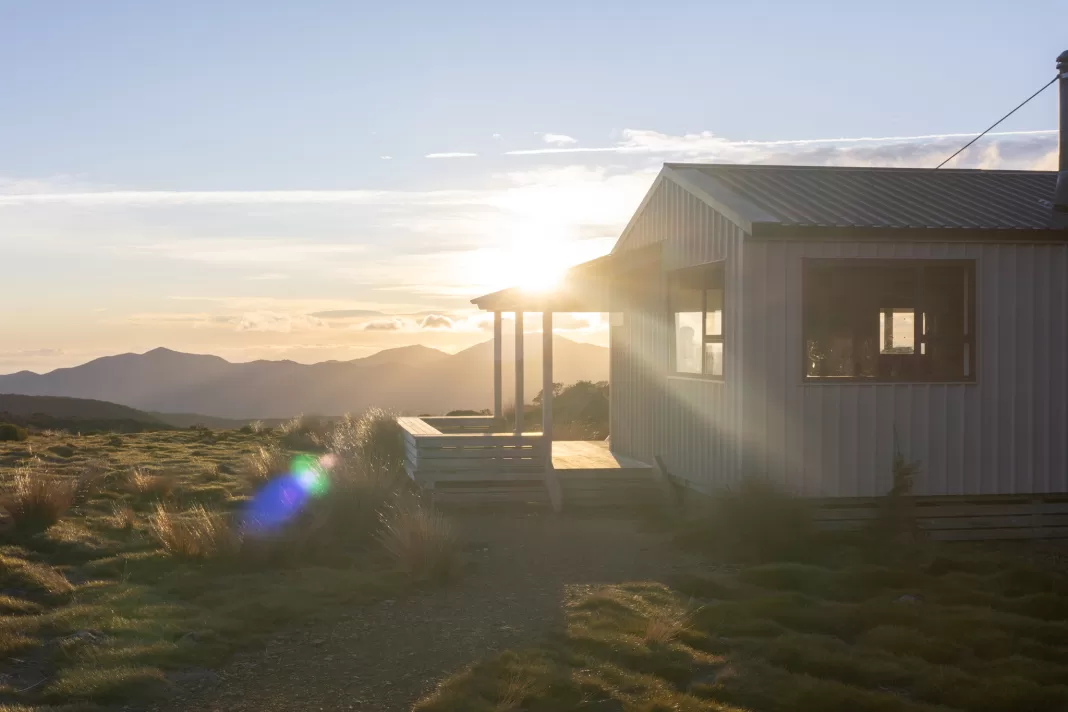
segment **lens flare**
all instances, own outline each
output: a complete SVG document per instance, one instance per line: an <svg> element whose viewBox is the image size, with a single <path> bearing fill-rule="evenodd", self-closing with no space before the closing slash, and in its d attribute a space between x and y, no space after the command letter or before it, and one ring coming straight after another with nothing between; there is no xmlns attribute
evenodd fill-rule
<svg viewBox="0 0 1068 712"><path fill-rule="evenodd" d="M244 533L251 535L264 535L276 532L297 517L311 499L325 496L330 488L329 470L338 464L334 455L325 455L320 458L303 455L293 459L286 474L270 481L257 491L246 507L242 518Z"/></svg>

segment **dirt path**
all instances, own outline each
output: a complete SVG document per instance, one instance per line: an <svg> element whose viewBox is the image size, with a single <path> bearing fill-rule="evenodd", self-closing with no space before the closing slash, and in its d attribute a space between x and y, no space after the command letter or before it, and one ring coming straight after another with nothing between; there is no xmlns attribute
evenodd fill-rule
<svg viewBox="0 0 1068 712"><path fill-rule="evenodd" d="M360 710L379 712L406 711L446 676L498 650L534 642L563 622L563 600L600 584L662 579L684 565L682 556L659 535L643 532L633 521L507 514L461 517L458 524L476 567L453 586L359 609L330 625L281 635L262 650L243 655L216 676L206 673L180 693L180 709L213 712Z"/></svg>

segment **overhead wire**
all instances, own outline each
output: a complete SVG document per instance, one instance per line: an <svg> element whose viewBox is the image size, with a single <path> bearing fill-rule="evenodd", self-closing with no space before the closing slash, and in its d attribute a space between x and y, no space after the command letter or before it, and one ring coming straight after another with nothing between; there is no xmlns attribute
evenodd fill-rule
<svg viewBox="0 0 1068 712"><path fill-rule="evenodd" d="M977 136L966 143L959 149L934 168L936 170L942 167L988 133L1037 96L1059 79L1059 75L1052 79L1033 94Z"/></svg>

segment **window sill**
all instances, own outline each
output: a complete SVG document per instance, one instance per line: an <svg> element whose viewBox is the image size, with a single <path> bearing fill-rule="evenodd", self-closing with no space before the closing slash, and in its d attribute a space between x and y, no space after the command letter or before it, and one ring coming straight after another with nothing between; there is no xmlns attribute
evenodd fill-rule
<svg viewBox="0 0 1068 712"><path fill-rule="evenodd" d="M725 377L707 376L696 374L679 374L671 373L667 375L667 380L686 381L692 381L708 383L717 383L721 384L725 383Z"/></svg>

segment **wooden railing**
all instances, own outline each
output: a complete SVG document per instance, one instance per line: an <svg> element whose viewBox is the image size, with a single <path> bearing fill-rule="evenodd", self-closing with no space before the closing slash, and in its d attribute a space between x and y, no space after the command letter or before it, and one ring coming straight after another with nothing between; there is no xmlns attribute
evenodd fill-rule
<svg viewBox="0 0 1068 712"><path fill-rule="evenodd" d="M503 419L492 416L423 416L420 420L445 434L481 432L494 433L503 431L504 425Z"/></svg>
<svg viewBox="0 0 1068 712"><path fill-rule="evenodd" d="M483 474L486 479L537 479L545 470L548 451L541 433L527 433L517 436L512 433L493 432L492 428L500 428L500 422L491 417L454 417L399 418L405 445L406 468L410 477L425 486L432 488L436 482L455 480L472 480Z"/></svg>

